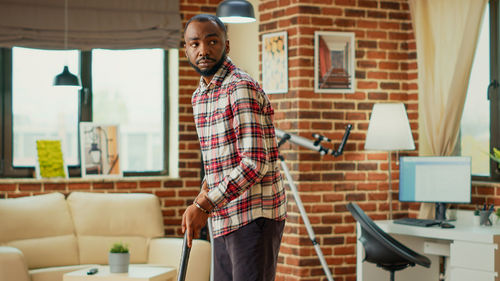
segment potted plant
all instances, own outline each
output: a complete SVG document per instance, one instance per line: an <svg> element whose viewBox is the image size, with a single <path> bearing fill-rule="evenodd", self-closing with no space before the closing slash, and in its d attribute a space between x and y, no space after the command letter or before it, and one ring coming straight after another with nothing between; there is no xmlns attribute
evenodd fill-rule
<svg viewBox="0 0 500 281"><path fill-rule="evenodd" d="M129 265L130 257L128 246L122 242L114 243L110 249L108 262L110 267L110 273L127 273Z"/></svg>

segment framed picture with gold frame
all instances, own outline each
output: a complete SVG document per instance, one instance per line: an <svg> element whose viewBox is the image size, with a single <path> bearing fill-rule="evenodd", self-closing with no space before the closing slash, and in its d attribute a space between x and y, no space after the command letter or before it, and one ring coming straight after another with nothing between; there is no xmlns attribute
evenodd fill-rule
<svg viewBox="0 0 500 281"><path fill-rule="evenodd" d="M267 94L282 93L288 93L288 64L287 41L287 31L265 34L262 35L262 85L263 89Z"/></svg>
<svg viewBox="0 0 500 281"><path fill-rule="evenodd" d="M314 91L317 93L353 93L355 90L355 37L353 32L340 32L316 31L314 38Z"/></svg>

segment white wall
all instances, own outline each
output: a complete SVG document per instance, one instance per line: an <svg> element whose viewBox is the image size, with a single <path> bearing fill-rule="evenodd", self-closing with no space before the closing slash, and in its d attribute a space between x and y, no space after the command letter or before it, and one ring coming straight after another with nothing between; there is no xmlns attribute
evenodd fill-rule
<svg viewBox="0 0 500 281"><path fill-rule="evenodd" d="M257 21L252 23L240 24L228 24L228 36L230 43L230 51L229 56L238 67L250 74L253 78L261 83L261 79L259 75L259 36L258 29L259 21L258 0L247 0L253 5L255 14Z"/></svg>

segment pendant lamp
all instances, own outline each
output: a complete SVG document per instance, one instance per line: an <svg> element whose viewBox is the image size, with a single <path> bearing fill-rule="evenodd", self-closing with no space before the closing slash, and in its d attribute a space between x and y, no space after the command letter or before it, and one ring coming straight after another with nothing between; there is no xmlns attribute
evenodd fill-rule
<svg viewBox="0 0 500 281"><path fill-rule="evenodd" d="M80 82L78 77L70 72L68 67L69 66L65 65L62 72L55 77L54 82L54 86L73 86L80 87ZM65 0L64 15L64 49L67 50L67 46L68 38L67 40L68 28L68 0Z"/></svg>
<svg viewBox="0 0 500 281"><path fill-rule="evenodd" d="M256 21L252 4L245 0L225 0L218 5L216 12L216 16L219 17L222 22L227 23L250 23Z"/></svg>

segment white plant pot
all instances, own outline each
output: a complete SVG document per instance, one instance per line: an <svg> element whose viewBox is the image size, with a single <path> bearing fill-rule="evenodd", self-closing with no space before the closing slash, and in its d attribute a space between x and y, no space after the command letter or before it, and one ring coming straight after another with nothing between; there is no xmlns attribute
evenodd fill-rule
<svg viewBox="0 0 500 281"><path fill-rule="evenodd" d="M128 253L109 253L108 260L108 261L110 268L110 272L113 273L127 273L128 271L129 264L130 258L130 254Z"/></svg>

